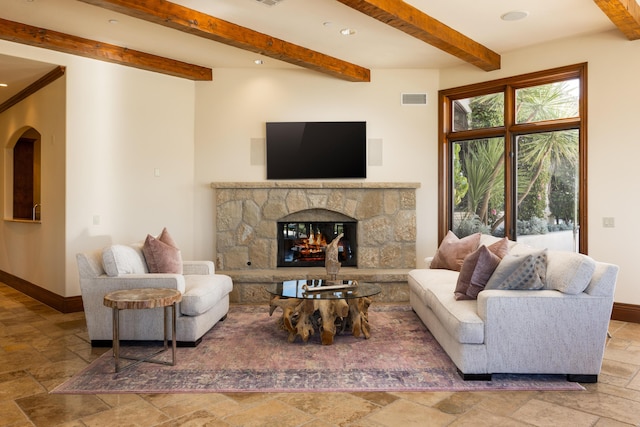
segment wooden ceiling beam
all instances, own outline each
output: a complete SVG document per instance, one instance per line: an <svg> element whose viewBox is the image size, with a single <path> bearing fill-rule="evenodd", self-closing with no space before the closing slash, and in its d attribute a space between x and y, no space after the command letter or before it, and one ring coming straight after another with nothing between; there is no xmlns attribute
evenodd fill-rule
<svg viewBox="0 0 640 427"><path fill-rule="evenodd" d="M629 40L635 40L640 39L640 5L634 0L593 0L597 5Z"/></svg>
<svg viewBox="0 0 640 427"><path fill-rule="evenodd" d="M165 0L79 0L86 3L187 33L245 50L329 75L343 80L355 82L370 82L370 70L348 62L267 35Z"/></svg>
<svg viewBox="0 0 640 427"><path fill-rule="evenodd" d="M451 28L401 0L337 0L340 2L358 11L393 27L482 69L486 71L500 70L501 60L499 55L486 47Z"/></svg>
<svg viewBox="0 0 640 427"><path fill-rule="evenodd" d="M33 26L7 20L0 18L0 39L58 51L66 53L137 68L149 71L161 73L191 80L206 81L212 80L212 69L182 62L126 48Z"/></svg>

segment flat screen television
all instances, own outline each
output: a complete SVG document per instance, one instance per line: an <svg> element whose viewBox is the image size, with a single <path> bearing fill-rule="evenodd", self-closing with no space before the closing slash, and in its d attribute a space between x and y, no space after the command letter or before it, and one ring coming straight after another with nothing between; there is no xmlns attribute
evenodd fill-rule
<svg viewBox="0 0 640 427"><path fill-rule="evenodd" d="M366 122L358 121L354 122L266 122L266 157L267 179L319 179L342 178L366 178Z"/></svg>

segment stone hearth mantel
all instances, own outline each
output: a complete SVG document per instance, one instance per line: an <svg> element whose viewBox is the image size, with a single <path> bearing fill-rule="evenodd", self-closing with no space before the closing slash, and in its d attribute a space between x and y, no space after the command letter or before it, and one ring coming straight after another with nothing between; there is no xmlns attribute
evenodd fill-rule
<svg viewBox="0 0 640 427"><path fill-rule="evenodd" d="M211 183L211 187L215 189L267 189L272 188L295 189L389 189L415 189L420 188L420 183L390 182L352 182L300 181L265 181L263 182L215 182Z"/></svg>
<svg viewBox="0 0 640 427"><path fill-rule="evenodd" d="M247 303L268 301L268 294L263 289L272 282L291 277L306 278L322 278L322 269L306 269L302 267L277 267L277 221L289 215L307 210L323 210L336 212L358 220L357 269L343 271L353 278L378 283L383 287L382 298L389 301L401 301L408 300L406 273L415 266L416 218L415 192L420 183L387 182L303 181L265 181L261 182L212 182L211 186L215 192L216 214L216 269L231 276L234 281L233 302Z"/></svg>

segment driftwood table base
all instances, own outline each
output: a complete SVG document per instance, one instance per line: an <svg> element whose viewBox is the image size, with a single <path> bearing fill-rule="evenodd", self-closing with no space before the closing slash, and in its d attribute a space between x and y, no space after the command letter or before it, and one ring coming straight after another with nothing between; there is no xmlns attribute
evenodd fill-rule
<svg viewBox="0 0 640 427"><path fill-rule="evenodd" d="M279 307L282 311L280 322L281 328L289 332L288 341L293 343L299 335L303 342L307 342L310 336L319 331L322 345L333 345L334 336L350 329L355 337L363 335L366 340L370 337L370 329L368 319L368 309L372 301L370 297L364 297L344 299L318 299L290 298L274 295L270 303L270 316Z"/></svg>

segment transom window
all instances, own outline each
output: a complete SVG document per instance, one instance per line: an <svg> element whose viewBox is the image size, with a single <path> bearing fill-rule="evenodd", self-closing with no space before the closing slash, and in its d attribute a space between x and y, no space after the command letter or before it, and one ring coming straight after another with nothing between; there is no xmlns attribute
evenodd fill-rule
<svg viewBox="0 0 640 427"><path fill-rule="evenodd" d="M441 91L439 169L441 188L439 204L439 240L450 230L462 237L476 232L508 237L531 245L554 249L587 252L586 171L586 63L489 82Z"/></svg>

